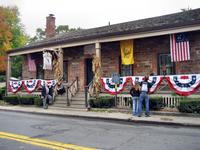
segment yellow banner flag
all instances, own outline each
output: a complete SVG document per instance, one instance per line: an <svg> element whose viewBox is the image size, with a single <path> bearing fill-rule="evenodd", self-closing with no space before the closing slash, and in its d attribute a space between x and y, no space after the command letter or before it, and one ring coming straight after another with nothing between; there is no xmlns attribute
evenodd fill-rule
<svg viewBox="0 0 200 150"><path fill-rule="evenodd" d="M133 49L133 40L126 40L124 41L120 41L121 56L122 64L125 65L129 65L134 64Z"/></svg>

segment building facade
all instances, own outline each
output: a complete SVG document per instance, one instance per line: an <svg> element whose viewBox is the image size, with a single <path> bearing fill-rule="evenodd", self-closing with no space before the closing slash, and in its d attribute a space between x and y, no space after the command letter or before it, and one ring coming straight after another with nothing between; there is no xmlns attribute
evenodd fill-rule
<svg viewBox="0 0 200 150"><path fill-rule="evenodd" d="M71 32L61 35L55 35L55 19L52 14L47 17L47 27L46 31L48 31L46 39L26 46L18 49L12 50L8 52L7 80L7 84L11 76L11 70L10 61L13 56L22 55L24 58L22 73L22 79L56 79L52 70L42 70L43 62L43 58L42 56L44 49L55 49L60 52L61 72L65 83L71 83L78 77L79 90L84 92L84 87L90 83L93 78L92 65L92 61L95 55L100 58L101 68L101 77L110 77L114 73L118 73L122 76L145 75L147 72L155 75L170 74L200 74L200 9L196 9L183 12L157 17L145 19L123 23L96 28L80 30ZM183 33L187 32L190 44L190 60L178 62L172 62L170 54L170 34ZM134 57L134 65L121 65L120 40L134 40L133 45L134 49L133 53ZM36 66L36 71L29 71L28 66L28 60L27 58L28 54L35 60Z"/></svg>

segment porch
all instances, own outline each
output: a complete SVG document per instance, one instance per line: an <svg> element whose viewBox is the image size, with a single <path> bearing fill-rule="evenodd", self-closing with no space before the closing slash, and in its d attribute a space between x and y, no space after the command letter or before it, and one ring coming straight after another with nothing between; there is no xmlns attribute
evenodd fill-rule
<svg viewBox="0 0 200 150"><path fill-rule="evenodd" d="M120 46L120 41L110 42L106 42L89 44L78 46L66 46L62 48L51 47L51 49L55 48L54 49L59 52L60 66L61 72L63 79L63 84L65 85L66 93L61 96L57 96L55 99L55 106L67 108L66 107L84 108L88 106L88 102L89 96L86 89L91 82L93 78L92 63L94 56L100 57L101 63L102 77L110 77L114 73L118 73L122 76L136 76L143 75L147 73L150 73L154 75L171 74L176 74L199 73L199 66L193 64L197 61L200 61L196 55L196 45L197 39L200 39L199 32L192 32L193 43L191 41L191 54L193 57L195 59L187 62L171 63L170 59L169 36L167 35L153 37L134 39L134 65L121 65ZM38 49L37 51L35 50L27 52L21 52L16 54L12 54L8 57L10 61L13 56L20 54L24 57L21 79L25 80L36 79L52 80L56 78L52 70L43 70L42 66L43 62L42 56L44 49ZM163 101L166 107L178 107L180 98L171 95L174 93L169 88L166 83L162 83L160 87L153 96L163 96ZM117 100L116 107L126 109L130 108L130 98L129 91L132 85L129 82L122 93L118 95ZM30 57L35 60L37 68L36 72L28 71L28 60L27 58L28 54L32 56ZM40 95L40 89L36 89L32 94ZM27 94L25 90L23 90L17 94L21 94L19 95ZM102 87L101 92L104 95L106 92ZM11 75L11 72L8 73L7 79L9 79ZM9 71L11 67L9 62L8 67ZM167 69L163 71L163 65Z"/></svg>

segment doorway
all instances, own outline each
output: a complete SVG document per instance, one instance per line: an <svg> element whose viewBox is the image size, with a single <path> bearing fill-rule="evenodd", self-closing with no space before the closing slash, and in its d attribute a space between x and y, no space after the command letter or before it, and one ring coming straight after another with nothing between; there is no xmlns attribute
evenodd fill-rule
<svg viewBox="0 0 200 150"><path fill-rule="evenodd" d="M63 64L63 81L67 83L68 81L68 61L65 61L64 59Z"/></svg>
<svg viewBox="0 0 200 150"><path fill-rule="evenodd" d="M86 66L86 85L87 85L93 80L93 76L92 65L92 58L87 58L85 62Z"/></svg>

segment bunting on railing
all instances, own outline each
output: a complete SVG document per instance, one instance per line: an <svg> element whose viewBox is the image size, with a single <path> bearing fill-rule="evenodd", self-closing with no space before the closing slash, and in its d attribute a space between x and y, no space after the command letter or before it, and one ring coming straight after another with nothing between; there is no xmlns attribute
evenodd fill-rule
<svg viewBox="0 0 200 150"><path fill-rule="evenodd" d="M54 87L56 84L56 80L41 80L40 83L41 86L48 85L49 89L51 87Z"/></svg>
<svg viewBox="0 0 200 150"><path fill-rule="evenodd" d="M183 96L187 96L194 93L200 86L200 74L192 74L188 75L172 75L166 76L166 78L168 82L170 87L178 94Z"/></svg>
<svg viewBox="0 0 200 150"><path fill-rule="evenodd" d="M153 93L154 93L159 86L163 79L163 76L149 76L149 78L148 82L151 83L152 86L149 91L151 95ZM132 84L135 85L135 82L139 82L140 83L144 80L144 76L132 76L130 77L132 80Z"/></svg>
<svg viewBox="0 0 200 150"><path fill-rule="evenodd" d="M23 83L22 81L9 81L9 88L10 92L15 93L19 91Z"/></svg>
<svg viewBox="0 0 200 150"><path fill-rule="evenodd" d="M132 80L132 84L135 85L136 82L140 82L139 83L143 81L144 80L144 76L130 76L131 80Z"/></svg>
<svg viewBox="0 0 200 150"><path fill-rule="evenodd" d="M36 88L38 84L40 81L41 80L36 79L32 79L30 80L23 80L24 87L27 92L29 93L33 92Z"/></svg>
<svg viewBox="0 0 200 150"><path fill-rule="evenodd" d="M151 83L152 87L151 86L149 93L150 91L150 94L154 93L156 90L160 85L163 79L163 76L149 76L149 82Z"/></svg>
<svg viewBox="0 0 200 150"><path fill-rule="evenodd" d="M115 85L112 81L112 78L101 78L102 84L102 85L107 92L113 95L117 93L115 92L119 93L124 89L124 87L128 81L129 77L120 77L120 82L117 86L117 90L115 91Z"/></svg>
<svg viewBox="0 0 200 150"><path fill-rule="evenodd" d="M16 93L17 92L21 89L22 85L23 85L25 90L29 93L33 92L38 86L43 86L45 83L45 85L47 84L49 88L53 86L53 87L57 84L56 80L48 80L34 79L32 79L30 80L13 81L9 81L9 88L10 92Z"/></svg>
<svg viewBox="0 0 200 150"><path fill-rule="evenodd" d="M149 82L153 85L150 89L150 93L154 93L159 86L163 79L165 77L167 81L171 89L172 89L178 94L183 96L187 96L194 93L199 87L200 89L200 74L191 74L189 75L168 75L164 77L165 76L150 76L149 78ZM42 85L46 84L50 87L54 86L57 84L56 80L45 80L35 79L30 79L32 80L11 81L9 81L9 90L14 93L18 92L22 86L23 85L24 85L24 89L29 93L33 92L37 87L39 85L43 86ZM117 91L115 91L115 85L112 81L112 78L101 78L102 85L107 92L111 94L113 94L120 93L124 88L129 79L131 80L133 85L135 85L135 82L141 82L144 80L144 76L129 76L125 77L120 77L120 82L117 86Z"/></svg>

